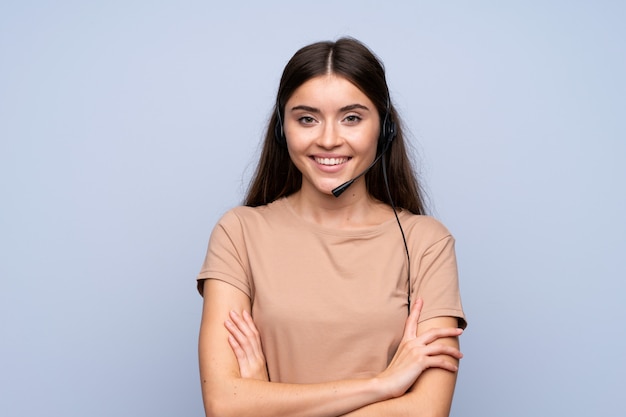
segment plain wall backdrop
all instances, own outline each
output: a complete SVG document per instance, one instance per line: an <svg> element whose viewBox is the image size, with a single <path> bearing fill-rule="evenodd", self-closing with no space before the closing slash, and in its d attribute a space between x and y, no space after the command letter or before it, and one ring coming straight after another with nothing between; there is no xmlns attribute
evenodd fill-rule
<svg viewBox="0 0 626 417"><path fill-rule="evenodd" d="M4 1L0 2L0 416L203 416L196 348L202 300L194 286L213 225L227 209L240 203L252 171L283 66L298 48L311 42L351 35L368 44L385 63L392 96L410 132L434 213L456 236L462 294L470 325L461 340L464 353L452 413L453 417L624 416L625 351L626 155L626 3L619 1L315 1Z"/></svg>

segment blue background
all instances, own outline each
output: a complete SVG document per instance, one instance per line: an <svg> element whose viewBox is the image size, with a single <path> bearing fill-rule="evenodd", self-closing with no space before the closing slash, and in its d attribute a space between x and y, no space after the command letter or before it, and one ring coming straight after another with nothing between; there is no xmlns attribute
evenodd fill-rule
<svg viewBox="0 0 626 417"><path fill-rule="evenodd" d="M386 63L392 96L410 130L433 211L456 235L464 305L470 325L462 340L464 355L452 416L624 416L625 330L626 158L626 4L620 1L343 1L290 2L284 1L24 1L0 2L0 416L202 416L196 349L201 303L193 282L203 259L209 234L221 213L240 202L253 169L282 68L299 46L351 34L368 44Z"/></svg>

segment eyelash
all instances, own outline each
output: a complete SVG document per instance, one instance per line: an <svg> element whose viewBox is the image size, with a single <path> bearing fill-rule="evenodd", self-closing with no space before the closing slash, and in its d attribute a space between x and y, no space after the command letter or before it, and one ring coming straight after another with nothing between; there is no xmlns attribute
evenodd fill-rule
<svg viewBox="0 0 626 417"><path fill-rule="evenodd" d="M356 115L349 115L344 118L345 122L352 123L357 123L361 121L362 119L360 116ZM301 124L305 124L306 125L311 124L315 122L315 118L314 118L310 116L303 116L298 119L298 120Z"/></svg>
<svg viewBox="0 0 626 417"><path fill-rule="evenodd" d="M298 119L298 121L302 124L307 124L305 125L312 124L315 120L313 117L309 116L303 116Z"/></svg>
<svg viewBox="0 0 626 417"><path fill-rule="evenodd" d="M356 115L349 115L343 120L345 120L350 123L355 123L361 121L362 119L360 116Z"/></svg>

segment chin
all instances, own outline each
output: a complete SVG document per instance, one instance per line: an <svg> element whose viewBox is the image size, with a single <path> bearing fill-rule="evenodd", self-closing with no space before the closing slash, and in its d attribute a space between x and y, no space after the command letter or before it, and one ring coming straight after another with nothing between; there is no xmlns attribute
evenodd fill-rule
<svg viewBox="0 0 626 417"><path fill-rule="evenodd" d="M342 184L344 183L342 182L336 182L338 183L327 184L329 183L323 184L317 184L310 188L315 192L326 195L333 196L332 191L337 187Z"/></svg>

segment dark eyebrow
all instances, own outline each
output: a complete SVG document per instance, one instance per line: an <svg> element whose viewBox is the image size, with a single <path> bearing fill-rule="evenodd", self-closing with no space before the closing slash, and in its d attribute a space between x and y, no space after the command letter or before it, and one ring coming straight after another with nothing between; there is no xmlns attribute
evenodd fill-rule
<svg viewBox="0 0 626 417"><path fill-rule="evenodd" d="M313 113L320 113L320 110L316 108L304 105L299 105L291 108L291 111L302 110Z"/></svg>
<svg viewBox="0 0 626 417"><path fill-rule="evenodd" d="M359 104L352 104L341 108L340 111L340 112L344 112L359 109L369 111L369 108L363 105Z"/></svg>
<svg viewBox="0 0 626 417"><path fill-rule="evenodd" d="M352 104L343 107L339 109L339 112L344 112L359 109L367 111L369 111L369 108L361 104ZM304 105L298 105L291 108L291 111L302 110L313 113L320 113L320 110L316 108L310 106Z"/></svg>

